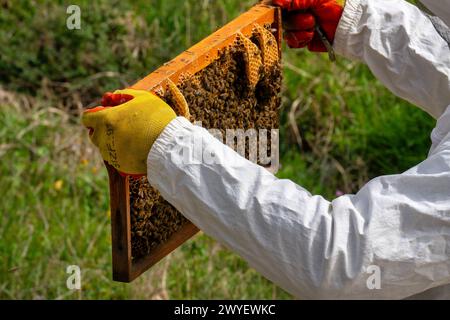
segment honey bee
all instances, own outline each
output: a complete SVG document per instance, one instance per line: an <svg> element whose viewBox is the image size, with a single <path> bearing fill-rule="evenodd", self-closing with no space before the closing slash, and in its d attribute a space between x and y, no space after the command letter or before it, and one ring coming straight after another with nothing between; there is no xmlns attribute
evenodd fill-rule
<svg viewBox="0 0 450 320"><path fill-rule="evenodd" d="M248 81L246 77L245 66L248 60L245 54L242 39L238 39L233 45L220 51L219 58L212 62L209 66L193 75L187 74L178 85L189 106L191 115L190 121L202 121L203 127L219 129L225 137L225 129L274 128L278 125L278 110L280 106L279 92L281 91L281 68L279 63L275 64L266 75L264 68L259 69L262 79L258 85L259 91L248 86ZM170 239L188 221L178 211L162 198L158 191L152 188L146 179L129 179L132 249L132 255L134 260L152 253L156 247ZM172 98L170 92L164 92L163 99L170 102ZM246 156L249 149L246 145Z"/></svg>

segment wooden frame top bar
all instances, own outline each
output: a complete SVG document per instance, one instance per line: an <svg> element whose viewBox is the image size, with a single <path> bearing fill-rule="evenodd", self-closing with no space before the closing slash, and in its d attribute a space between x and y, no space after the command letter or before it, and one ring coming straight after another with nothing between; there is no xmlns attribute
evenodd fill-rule
<svg viewBox="0 0 450 320"><path fill-rule="evenodd" d="M182 53L174 59L166 63L161 67L135 84L130 88L151 91L161 90L165 85L166 80L169 79L177 85L180 80L180 76L184 74L194 74L206 67L217 58L221 50L231 44L236 38L239 32L247 36L251 35L255 23L260 25L271 24L281 25L281 13L278 8L271 6L259 4L253 7L228 24L200 42ZM281 30L277 27L275 35L279 44L281 44Z"/></svg>

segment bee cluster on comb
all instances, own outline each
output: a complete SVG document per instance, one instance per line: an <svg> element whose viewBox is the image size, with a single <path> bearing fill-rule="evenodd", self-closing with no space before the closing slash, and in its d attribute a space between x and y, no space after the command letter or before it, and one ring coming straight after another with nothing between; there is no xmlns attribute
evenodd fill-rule
<svg viewBox="0 0 450 320"><path fill-rule="evenodd" d="M193 75L185 75L177 86L170 81L164 91L158 93L179 115L183 115L192 122L200 122L204 128L220 130L225 138L227 129L267 129L268 153L272 152L270 130L279 128L279 109L281 102L280 96L282 77L278 44L276 39L270 30L270 26L255 25L251 38L238 34L233 44L225 48L219 53L218 58L205 68ZM188 222L177 210L161 197L158 191L151 187L146 178L136 179L130 178L129 187L130 199L132 259L136 260L149 254L155 248L166 241ZM245 156L249 154L249 141L246 141ZM257 162L261 162L258 155Z"/></svg>
<svg viewBox="0 0 450 320"><path fill-rule="evenodd" d="M188 220L181 215L174 207L164 200L157 190L150 186L146 177L141 178L130 178L129 182L130 194L131 233L132 241L132 259L136 260L150 253L152 249L168 240L170 236L179 230Z"/></svg>

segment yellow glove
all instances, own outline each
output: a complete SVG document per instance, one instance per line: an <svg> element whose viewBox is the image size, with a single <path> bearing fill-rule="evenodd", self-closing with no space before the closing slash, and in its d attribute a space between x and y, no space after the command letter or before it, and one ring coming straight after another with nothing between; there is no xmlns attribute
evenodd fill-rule
<svg viewBox="0 0 450 320"><path fill-rule="evenodd" d="M152 145L163 130L176 116L170 106L150 92L130 89L125 89L106 94L101 102L103 106L87 110L82 115L82 124L90 130L90 139L99 149L103 159L122 173L128 175L145 175L147 170L146 160Z"/></svg>

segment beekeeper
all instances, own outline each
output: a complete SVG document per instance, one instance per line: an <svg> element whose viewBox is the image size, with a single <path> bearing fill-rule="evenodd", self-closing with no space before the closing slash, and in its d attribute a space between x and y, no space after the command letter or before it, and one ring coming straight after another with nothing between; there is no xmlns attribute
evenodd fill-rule
<svg viewBox="0 0 450 320"><path fill-rule="evenodd" d="M265 169L246 160L214 138L205 130L174 114L170 107L150 93L132 90L117 91L106 105L122 105L114 108L96 108L83 114L83 124L90 129L92 141L98 146L104 159L121 171L130 174L147 174L150 182L162 195L199 228L241 256L255 269L282 288L300 298L375 299L430 298L450 298L450 48L445 39L446 25L450 25L450 0L423 0L430 10L443 20L430 17L411 4L401 0L349 0L345 3L337 0L274 0L286 11L285 38L291 47L308 46L313 52L326 50L313 28L319 23L337 53L351 59L365 62L376 76L395 94L422 108L438 121L431 135L432 145L427 159L404 173L375 178L354 195L344 195L330 202L290 181L278 179ZM199 143L206 146L216 161L187 161L183 155L193 150Z"/></svg>

